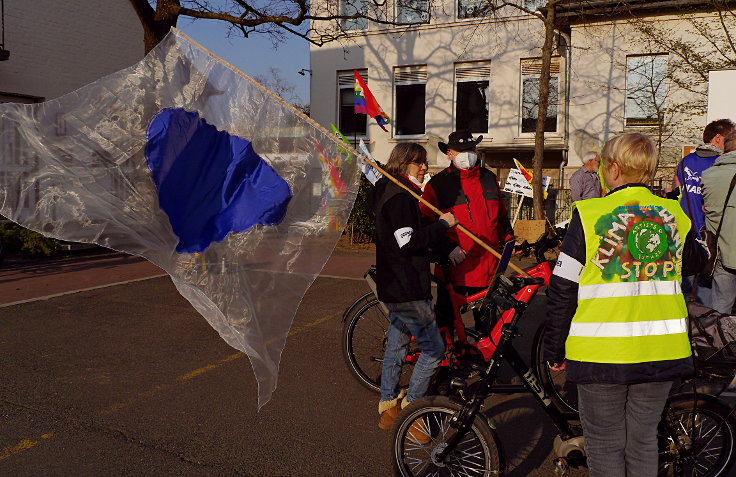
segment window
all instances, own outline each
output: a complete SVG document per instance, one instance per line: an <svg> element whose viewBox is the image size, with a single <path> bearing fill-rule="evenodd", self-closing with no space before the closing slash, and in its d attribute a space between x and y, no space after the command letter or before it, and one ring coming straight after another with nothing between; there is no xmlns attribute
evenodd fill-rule
<svg viewBox="0 0 736 477"><path fill-rule="evenodd" d="M523 7L529 10L534 11L546 5L547 4L547 0L523 0Z"/></svg>
<svg viewBox="0 0 736 477"><path fill-rule="evenodd" d="M427 77L426 65L407 67L395 68L394 73L395 97L394 105L396 105L394 126L396 135L416 135L425 133L425 113L426 97L425 93Z"/></svg>
<svg viewBox="0 0 736 477"><path fill-rule="evenodd" d="M354 84L354 74L352 70L338 73L339 107L338 129L348 138L359 136L365 137L367 130L367 114L354 113L354 99L355 95ZM368 84L367 70L358 70L365 82Z"/></svg>
<svg viewBox="0 0 736 477"><path fill-rule="evenodd" d="M352 15L360 13L366 14L367 10L367 0L340 0L340 15ZM341 23L343 30L364 30L368 28L368 20L365 18L357 18L355 19L343 19Z"/></svg>
<svg viewBox="0 0 736 477"><path fill-rule="evenodd" d="M480 17L488 15L488 0L458 0L458 18L467 18Z"/></svg>
<svg viewBox="0 0 736 477"><path fill-rule="evenodd" d="M662 110L666 94L667 55L640 55L627 57L626 96L625 108L626 126L656 126L661 122L663 114Z"/></svg>
<svg viewBox="0 0 736 477"><path fill-rule="evenodd" d="M541 64L541 59L522 60L521 67L521 123L520 127L521 133L535 133L538 113L538 101L540 84ZM550 91L545 126L545 132L558 132L558 125L559 86L560 58L553 58L551 66Z"/></svg>
<svg viewBox="0 0 736 477"><path fill-rule="evenodd" d="M429 0L397 0L397 8L396 21L399 23L429 23Z"/></svg>
<svg viewBox="0 0 736 477"><path fill-rule="evenodd" d="M456 97L455 112L455 130L467 129L475 133L488 133L489 107L489 95L490 62L472 63L456 64L455 69Z"/></svg>

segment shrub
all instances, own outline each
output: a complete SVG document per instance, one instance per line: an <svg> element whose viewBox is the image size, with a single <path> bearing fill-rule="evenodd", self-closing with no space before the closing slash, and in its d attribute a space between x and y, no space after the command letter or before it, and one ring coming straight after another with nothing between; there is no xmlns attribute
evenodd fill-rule
<svg viewBox="0 0 736 477"><path fill-rule="evenodd" d="M369 243L373 241L375 226L375 221L365 212L365 205L368 192L373 186L361 173L360 186L346 229L346 233L350 235L350 239L351 243Z"/></svg>
<svg viewBox="0 0 736 477"><path fill-rule="evenodd" d="M29 257L50 256L56 253L60 250L59 242L54 239L48 238L40 234L24 228L14 223L4 223L0 225L0 235L6 252L20 252Z"/></svg>

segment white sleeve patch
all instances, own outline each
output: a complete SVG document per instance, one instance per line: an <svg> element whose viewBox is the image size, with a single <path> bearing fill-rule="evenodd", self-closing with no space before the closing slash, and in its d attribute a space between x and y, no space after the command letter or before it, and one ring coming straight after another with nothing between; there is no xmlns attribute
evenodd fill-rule
<svg viewBox="0 0 736 477"><path fill-rule="evenodd" d="M404 228L397 229L394 234L400 249L410 241L413 232L413 228L409 227L402 227Z"/></svg>
<svg viewBox="0 0 736 477"><path fill-rule="evenodd" d="M558 257L556 265L552 274L576 283L578 283L583 270L583 265L575 259L565 253L561 252Z"/></svg>

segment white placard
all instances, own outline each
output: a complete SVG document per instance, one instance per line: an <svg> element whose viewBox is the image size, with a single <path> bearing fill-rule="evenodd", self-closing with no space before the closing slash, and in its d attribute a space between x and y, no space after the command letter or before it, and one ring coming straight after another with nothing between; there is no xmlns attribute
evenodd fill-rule
<svg viewBox="0 0 736 477"><path fill-rule="evenodd" d="M736 122L736 95L732 94L736 83L736 70L718 70L709 72L708 98L707 117L707 122L711 122L719 119L730 119Z"/></svg>
<svg viewBox="0 0 736 477"><path fill-rule="evenodd" d="M364 161L362 157L360 156L357 157L359 168L369 181L374 185L383 175L371 165ZM375 162L367 147L362 139L360 139L359 148L360 152L364 154L371 161Z"/></svg>
<svg viewBox="0 0 736 477"><path fill-rule="evenodd" d="M524 177L519 169L515 168L511 168L504 187L503 191L527 197L533 197L532 187L531 186ZM549 176L542 176L542 184L545 191L548 187L551 179Z"/></svg>

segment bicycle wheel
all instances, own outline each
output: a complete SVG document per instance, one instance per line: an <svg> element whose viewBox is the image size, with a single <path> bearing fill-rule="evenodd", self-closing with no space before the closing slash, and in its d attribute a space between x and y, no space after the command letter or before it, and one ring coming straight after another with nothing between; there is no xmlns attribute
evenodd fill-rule
<svg viewBox="0 0 736 477"><path fill-rule="evenodd" d="M658 431L659 455L659 466L658 477L711 477L732 475L728 471L733 466L736 437L736 422L730 414L730 408L716 400L700 394L697 400L694 394L680 394L669 398Z"/></svg>
<svg viewBox="0 0 736 477"><path fill-rule="evenodd" d="M354 312L365 304L376 298L373 292L369 291L354 301L344 312L342 318L342 323L346 322L349 318L353 316Z"/></svg>
<svg viewBox="0 0 736 477"><path fill-rule="evenodd" d="M470 430L444 461L439 462L436 457L447 445L448 440L455 434L456 430L451 424L451 419L461 411L462 405L444 396L435 396L414 401L399 415L392 428L393 462L395 474L403 477L424 476L457 476L479 477L502 476L505 472L505 465L501 448L495 433L489 426L481 413L476 416Z"/></svg>
<svg viewBox="0 0 736 477"><path fill-rule="evenodd" d="M576 385L566 382L566 371L553 371L543 359L545 327L543 322L539 327L535 335L532 346L532 360L535 373L540 380L542 386L546 393L561 411L578 412L578 402L577 389Z"/></svg>
<svg viewBox="0 0 736 477"><path fill-rule="evenodd" d="M375 392L380 392L380 381L389 323L388 317L381 306L378 299L374 298L369 300L352 315L348 317L343 326L343 355L350 371L358 380L361 384ZM407 386L411 375L411 370L408 362L404 365L399 383L401 387ZM415 354L414 346L411 342L408 349L411 356Z"/></svg>

